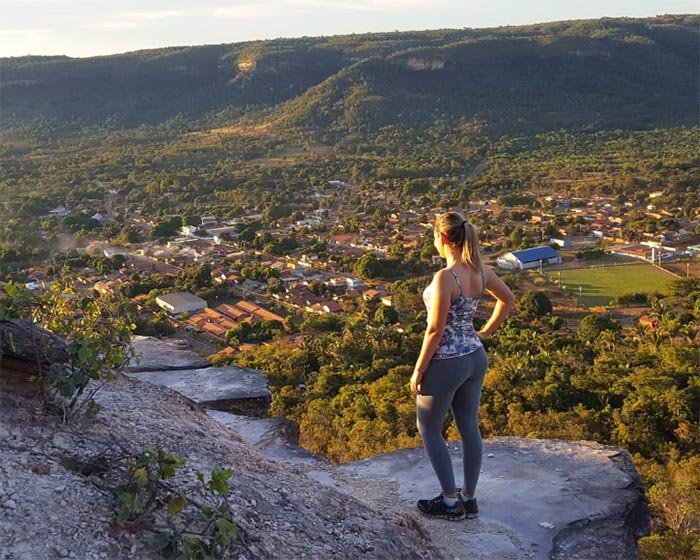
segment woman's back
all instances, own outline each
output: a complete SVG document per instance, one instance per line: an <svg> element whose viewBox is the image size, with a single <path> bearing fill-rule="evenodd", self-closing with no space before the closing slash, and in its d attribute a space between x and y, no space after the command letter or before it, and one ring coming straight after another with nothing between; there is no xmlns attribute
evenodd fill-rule
<svg viewBox="0 0 700 560"><path fill-rule="evenodd" d="M481 340L474 331L473 321L478 305L479 300L485 288L485 275L482 267L479 275L472 268L460 265L445 269L450 274L454 281L450 305L448 309L444 332L434 356L435 359L447 359L470 354L483 346ZM434 292L434 285L437 279L437 274L431 283L423 292L423 298L429 313L432 308L432 300ZM469 286L468 290L463 289L465 284Z"/></svg>

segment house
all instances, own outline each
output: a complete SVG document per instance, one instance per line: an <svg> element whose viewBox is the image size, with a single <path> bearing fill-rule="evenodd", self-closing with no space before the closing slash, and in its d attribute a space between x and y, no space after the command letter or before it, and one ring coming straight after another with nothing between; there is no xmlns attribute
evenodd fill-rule
<svg viewBox="0 0 700 560"><path fill-rule="evenodd" d="M119 278L116 279L109 281L98 281L93 285L93 289L99 293L103 295L111 293L118 293L120 289L124 282Z"/></svg>
<svg viewBox="0 0 700 560"><path fill-rule="evenodd" d="M563 248L567 249L571 247L571 243L568 240L560 238L550 238L549 243L551 244L555 244L560 247Z"/></svg>
<svg viewBox="0 0 700 560"><path fill-rule="evenodd" d="M319 304L321 308L324 313L338 313L342 311L341 305L336 301L326 301Z"/></svg>
<svg viewBox="0 0 700 560"><path fill-rule="evenodd" d="M216 353L216 356L222 357L224 358L232 356L236 354L237 353L235 349L229 346L228 346Z"/></svg>
<svg viewBox="0 0 700 560"><path fill-rule="evenodd" d="M234 304L223 304L217 307L216 310L228 316L237 323L243 322L260 323L270 320L283 321L282 317L259 306L251 302L242 300Z"/></svg>
<svg viewBox="0 0 700 560"><path fill-rule="evenodd" d="M56 208L49 211L49 216L58 217L65 217L70 215L70 211L68 211L64 206L60 206Z"/></svg>
<svg viewBox="0 0 700 560"><path fill-rule="evenodd" d="M372 288L362 292L362 296L365 301L376 299L378 299L386 294L376 289Z"/></svg>
<svg viewBox="0 0 700 560"><path fill-rule="evenodd" d="M33 291L37 291L41 289L42 285L42 283L35 279L25 283L25 287L29 290Z"/></svg>
<svg viewBox="0 0 700 560"><path fill-rule="evenodd" d="M211 226L212 225L216 225L218 222L217 218L213 216L204 216L202 217L201 218L201 227Z"/></svg>
<svg viewBox="0 0 700 560"><path fill-rule="evenodd" d="M235 327L237 323L226 315L214 309L207 308L196 314L188 318L187 323L192 326L204 332L220 339L224 339L226 332Z"/></svg>
<svg viewBox="0 0 700 560"><path fill-rule="evenodd" d="M205 300L187 292L174 292L169 294L158 296L155 301L161 308L174 315L182 313L190 313L200 311L207 308L207 303Z"/></svg>
<svg viewBox="0 0 700 560"><path fill-rule="evenodd" d="M545 264L558 264L562 262L560 255L551 246L541 246L507 253L497 258L497 264L499 268L509 270L518 269L522 270L526 269L535 268Z"/></svg>
<svg viewBox="0 0 700 560"><path fill-rule="evenodd" d="M125 248L116 246L107 246L103 248L103 252L104 256L108 258L112 258L118 255L128 257L130 252Z"/></svg>
<svg viewBox="0 0 700 560"><path fill-rule="evenodd" d="M240 309L236 306L229 304L222 304L214 309L230 317L237 322L242 322L251 315L242 309Z"/></svg>
<svg viewBox="0 0 700 560"><path fill-rule="evenodd" d="M651 247L641 244L634 244L621 247L614 248L609 251L614 254L646 260L651 260L653 252Z"/></svg>

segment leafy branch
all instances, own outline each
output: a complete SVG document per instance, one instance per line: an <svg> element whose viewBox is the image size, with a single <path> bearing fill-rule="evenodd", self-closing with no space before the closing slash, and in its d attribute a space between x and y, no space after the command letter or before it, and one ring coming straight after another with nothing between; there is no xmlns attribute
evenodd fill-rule
<svg viewBox="0 0 700 560"><path fill-rule="evenodd" d="M169 482L185 464L185 460L159 448L153 448L133 459L124 460L123 465L127 478L124 483L116 487L115 492L119 505L116 521L118 527L150 530L157 534L156 543L164 557L188 560L221 558L236 545L246 548L243 536L232 519L233 512L227 498L229 490L229 480L233 473L232 469L213 468L208 481L202 472L195 473L198 484L184 490L176 488ZM198 512L198 517L190 523L185 522L185 513L188 508ZM157 525L153 520L165 511L169 520L166 525Z"/></svg>

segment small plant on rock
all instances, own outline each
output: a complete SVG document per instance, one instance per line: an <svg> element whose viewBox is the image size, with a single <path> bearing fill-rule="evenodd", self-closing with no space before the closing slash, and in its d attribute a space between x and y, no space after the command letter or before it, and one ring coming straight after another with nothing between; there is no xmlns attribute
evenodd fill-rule
<svg viewBox="0 0 700 560"><path fill-rule="evenodd" d="M230 469L213 468L208 481L203 473L196 471L197 484L185 490L179 490L169 483L186 463L184 459L157 448L124 462L127 480L114 490L119 503L116 527L151 530L157 534L156 544L164 557L185 560L221 559L236 544L243 546L243 542L237 526L232 520L233 514L227 498L229 490L229 480L233 473ZM165 517L165 525L159 525L156 520Z"/></svg>

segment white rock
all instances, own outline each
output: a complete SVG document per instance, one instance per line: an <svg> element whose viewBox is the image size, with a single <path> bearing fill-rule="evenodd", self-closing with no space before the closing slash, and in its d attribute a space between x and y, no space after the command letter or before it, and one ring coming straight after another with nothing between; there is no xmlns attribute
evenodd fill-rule
<svg viewBox="0 0 700 560"><path fill-rule="evenodd" d="M552 524L548 522L540 522L539 525L540 526L547 529L554 529L555 526Z"/></svg>

